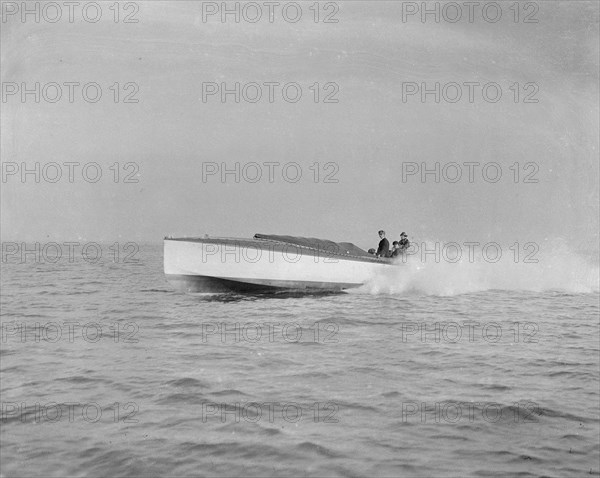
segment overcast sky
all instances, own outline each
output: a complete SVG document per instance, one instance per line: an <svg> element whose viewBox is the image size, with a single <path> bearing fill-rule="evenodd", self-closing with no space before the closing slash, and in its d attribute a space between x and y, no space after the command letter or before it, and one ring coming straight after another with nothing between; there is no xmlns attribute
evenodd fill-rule
<svg viewBox="0 0 600 478"><path fill-rule="evenodd" d="M598 2L538 2L537 23L522 23L527 11L521 10L518 24L506 1L499 22L487 23L477 9L473 22L421 21L418 15L402 18L402 2L338 2L337 23L313 22L312 2L301 2L304 16L296 23L286 22L277 8L273 22L222 22L217 14L203 21L201 2L140 2L131 23L113 21L109 2L102 2L103 16L97 23L85 22L79 9L70 24L66 6L61 21L21 22L19 13L2 17L2 88L6 94L14 86L71 82L99 84L103 95L97 103L85 101L77 87L71 104L66 85L61 99L55 103L29 95L23 103L19 92L2 99L2 162L20 164L77 162L72 184L65 165L62 178L54 184L29 174L23 184L19 172L2 178L2 240L118 240L159 241L167 234L247 237L257 232L309 236L375 246L382 227L394 238L404 231L416 240L524 242L560 238L588 248L598 240L599 108L598 73ZM202 99L203 83L296 82L302 89L302 97L296 104L284 100L279 86L270 104L265 85L261 101L235 103L231 94L223 104L218 94ZM433 168L435 163L496 162L502 166L502 176L495 184L485 180L479 165L470 184L466 165L460 181L435 183L431 174L423 184L418 174L402 178L403 163L425 163ZM471 82L499 84L503 96L496 104L484 99L480 87L475 87L472 104L465 95L455 104L429 95L423 103L419 94L402 98L409 82L428 85ZM236 164L276 162L272 184L265 165L262 179L254 183L228 175L224 184L218 174L202 178L208 163ZM93 161L101 165L103 177L92 184L82 177L82 166ZM300 166L303 176L295 183L284 180L282 166L293 161ZM133 91L138 103L123 103L124 96ZM314 102L314 82L320 83L319 102ZM110 86L119 82L118 104ZM139 183L123 183L129 171ZM254 178L256 170L246 167L246 177ZM530 172L537 183L522 182ZM338 103L323 102L329 92ZM329 172L338 183L323 182ZM313 163L319 163L318 183L315 178ZM48 86L45 97L52 98L56 92ZM517 162L521 173L516 184L514 175ZM121 172L114 183L114 162ZM527 94L538 103L524 103ZM2 164L5 174L15 166ZM520 90L516 100L514 82Z"/></svg>

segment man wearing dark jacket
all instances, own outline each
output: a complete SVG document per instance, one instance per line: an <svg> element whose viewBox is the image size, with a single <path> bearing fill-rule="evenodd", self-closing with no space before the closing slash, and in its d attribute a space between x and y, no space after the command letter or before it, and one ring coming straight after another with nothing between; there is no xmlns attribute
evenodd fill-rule
<svg viewBox="0 0 600 478"><path fill-rule="evenodd" d="M401 232L401 239L398 244L401 252L405 252L409 247L410 243L405 232Z"/></svg>
<svg viewBox="0 0 600 478"><path fill-rule="evenodd" d="M381 230L380 229L379 234L380 240L376 254L376 257L388 257L389 255L389 242L385 237L385 231Z"/></svg>

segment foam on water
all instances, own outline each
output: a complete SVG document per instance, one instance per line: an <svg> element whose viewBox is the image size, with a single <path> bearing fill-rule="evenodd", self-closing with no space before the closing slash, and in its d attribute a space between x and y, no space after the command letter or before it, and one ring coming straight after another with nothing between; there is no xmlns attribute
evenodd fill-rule
<svg viewBox="0 0 600 478"><path fill-rule="evenodd" d="M503 247L504 252L497 262L485 261L480 250L475 252L470 259L466 252L458 262L449 262L455 258L449 251L447 261L440 255L439 260L432 254L424 256L420 253L407 256L397 268L392 268L372 279L357 291L378 294L420 293L430 295L447 296L491 290L536 291L558 290L573 293L585 293L598 292L600 279L597 254L581 254L573 252L567 245L558 243L552 247L541 250L535 256L536 262L524 262L523 254L516 262L513 252ZM427 242L427 250L434 250L434 243Z"/></svg>

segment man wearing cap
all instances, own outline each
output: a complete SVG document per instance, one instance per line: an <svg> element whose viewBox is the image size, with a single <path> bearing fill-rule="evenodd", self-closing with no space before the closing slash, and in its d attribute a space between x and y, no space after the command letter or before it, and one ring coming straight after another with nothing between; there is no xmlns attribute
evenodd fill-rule
<svg viewBox="0 0 600 478"><path fill-rule="evenodd" d="M400 238L401 236L401 238L398 244L400 252L405 252L408 248L410 245L410 243L405 232L402 232Z"/></svg>
<svg viewBox="0 0 600 478"><path fill-rule="evenodd" d="M376 257L388 257L389 255L389 242L385 237L385 231L381 230L378 232L380 239L380 240L376 254Z"/></svg>

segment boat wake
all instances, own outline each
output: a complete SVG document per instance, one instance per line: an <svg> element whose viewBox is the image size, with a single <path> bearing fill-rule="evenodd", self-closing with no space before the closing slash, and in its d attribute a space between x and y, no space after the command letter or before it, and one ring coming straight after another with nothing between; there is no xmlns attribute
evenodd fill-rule
<svg viewBox="0 0 600 478"><path fill-rule="evenodd" d="M598 253L588 254L575 253L562 243L544 251L540 248L535 257L538 262L525 262L523 255L516 262L514 255L504 253L497 262L485 261L482 255L475 253L472 258L464 257L456 262L432 255L423 257L420 253L406 257L404 264L397 268L390 268L372 279L355 291L359 293L384 294L400 294L411 293L447 296L491 290L533 291L537 292L553 290L575 293L589 293L598 292L600 277L598 265ZM434 243L427 243L427 250L434 250Z"/></svg>

